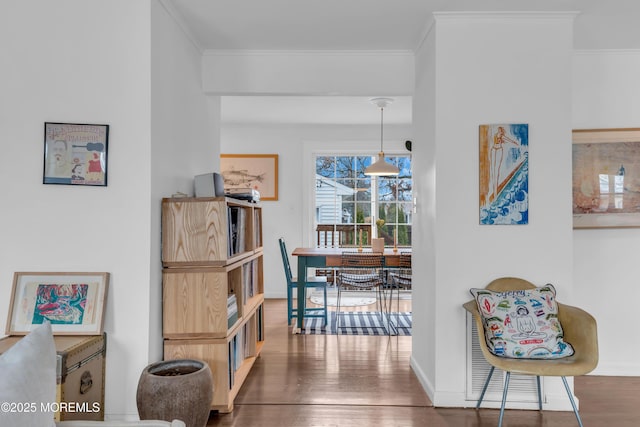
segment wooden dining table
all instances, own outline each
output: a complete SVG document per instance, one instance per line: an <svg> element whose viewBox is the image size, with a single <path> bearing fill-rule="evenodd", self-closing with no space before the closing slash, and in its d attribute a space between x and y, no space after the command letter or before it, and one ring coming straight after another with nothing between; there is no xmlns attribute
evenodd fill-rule
<svg viewBox="0 0 640 427"><path fill-rule="evenodd" d="M357 247L350 248L348 247L324 248L310 247L299 247L294 249L292 255L298 257L297 266L297 276L298 280L297 293L297 301L298 313L303 313L306 305L305 279L309 268L335 267L341 267L342 253L348 251L358 251ZM410 252L412 248L404 247L402 248L385 248L383 255L384 259L385 267L398 267L401 252ZM298 315L292 333L300 333L304 328L304 316ZM362 248L362 253L372 253L372 248Z"/></svg>

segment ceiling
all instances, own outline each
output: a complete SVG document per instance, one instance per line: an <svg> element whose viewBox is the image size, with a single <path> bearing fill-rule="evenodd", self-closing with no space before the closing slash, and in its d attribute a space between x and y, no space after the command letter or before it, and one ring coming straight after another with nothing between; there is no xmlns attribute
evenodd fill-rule
<svg viewBox="0 0 640 427"><path fill-rule="evenodd" d="M575 22L575 45L576 49L595 48L640 48L640 33L637 22L640 17L640 2L636 0L163 0L171 3L202 49L307 50L413 50L417 48L432 20L432 12L444 11L575 11L580 13Z"/></svg>
<svg viewBox="0 0 640 427"><path fill-rule="evenodd" d="M640 1L636 0L195 0L161 0L202 50L349 50L392 50L413 51L419 46L433 20L432 12L461 11L572 11L579 12L574 24L574 48L579 49L640 49ZM222 123L249 121L272 122L283 120L305 123L378 122L380 117L365 97L270 97L224 97ZM385 110L385 122L410 123L410 98L404 97Z"/></svg>

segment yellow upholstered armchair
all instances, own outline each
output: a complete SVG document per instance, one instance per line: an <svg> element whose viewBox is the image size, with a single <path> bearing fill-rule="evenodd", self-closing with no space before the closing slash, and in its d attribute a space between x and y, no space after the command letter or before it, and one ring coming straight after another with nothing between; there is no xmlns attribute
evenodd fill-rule
<svg viewBox="0 0 640 427"><path fill-rule="evenodd" d="M479 408L495 368L503 370L506 374L498 427L502 425L510 375L512 373L537 376L539 407L542 411L542 405L540 389L540 376L557 376L561 377L569 398L579 425L583 425L570 389L566 380L566 376L577 376L589 373L597 366L598 360L597 325L595 320L590 314L579 308L557 303L557 318L562 328L564 341L573 347L573 354L567 357L555 358L513 358L495 355L490 349L485 338L485 320L478 309L478 304L476 300L471 300L462 306L473 315L477 327L479 344L485 359L490 364L491 368L476 407ZM523 279L510 277L495 279L484 289L488 291L501 292L537 289L533 284Z"/></svg>

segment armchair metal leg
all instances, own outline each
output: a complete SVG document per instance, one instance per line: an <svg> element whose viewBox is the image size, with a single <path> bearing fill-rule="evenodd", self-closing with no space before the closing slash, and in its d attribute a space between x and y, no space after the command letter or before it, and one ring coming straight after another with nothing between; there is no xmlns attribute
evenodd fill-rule
<svg viewBox="0 0 640 427"><path fill-rule="evenodd" d="M574 400L570 389L565 376L561 377L568 395L574 412L577 420L580 427L583 427L583 425Z"/></svg>
<svg viewBox="0 0 640 427"><path fill-rule="evenodd" d="M510 372L507 371L506 374L504 386L503 395L500 413L498 427L502 427L502 424L507 395L509 382L510 378Z"/></svg>
<svg viewBox="0 0 640 427"><path fill-rule="evenodd" d="M502 400L499 418L498 427L502 427L502 423L503 419L510 378L510 372L506 371ZM577 420L580 427L583 427L582 421L565 376L561 376L562 380ZM492 366L487 377L480 396L476 405L476 409L479 409L493 374L495 367ZM542 411L541 383L540 376L536 376L539 407Z"/></svg>
<svg viewBox="0 0 640 427"><path fill-rule="evenodd" d="M484 385L479 399L476 406L476 409L480 409L479 408L482 402L487 389L491 379L493 373L496 367L492 366L486 380Z"/></svg>
<svg viewBox="0 0 640 427"><path fill-rule="evenodd" d="M540 376L536 376L537 384L538 401L539 405L539 410L542 411L542 406L541 387L541 383Z"/></svg>

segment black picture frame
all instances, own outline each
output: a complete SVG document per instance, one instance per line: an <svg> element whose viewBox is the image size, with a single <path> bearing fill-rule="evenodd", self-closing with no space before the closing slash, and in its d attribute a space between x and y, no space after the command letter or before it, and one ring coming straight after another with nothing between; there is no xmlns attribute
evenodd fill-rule
<svg viewBox="0 0 640 427"><path fill-rule="evenodd" d="M107 186L107 168L109 129L109 125L103 124L89 124L44 122L44 131L43 184L79 185L90 186Z"/></svg>

